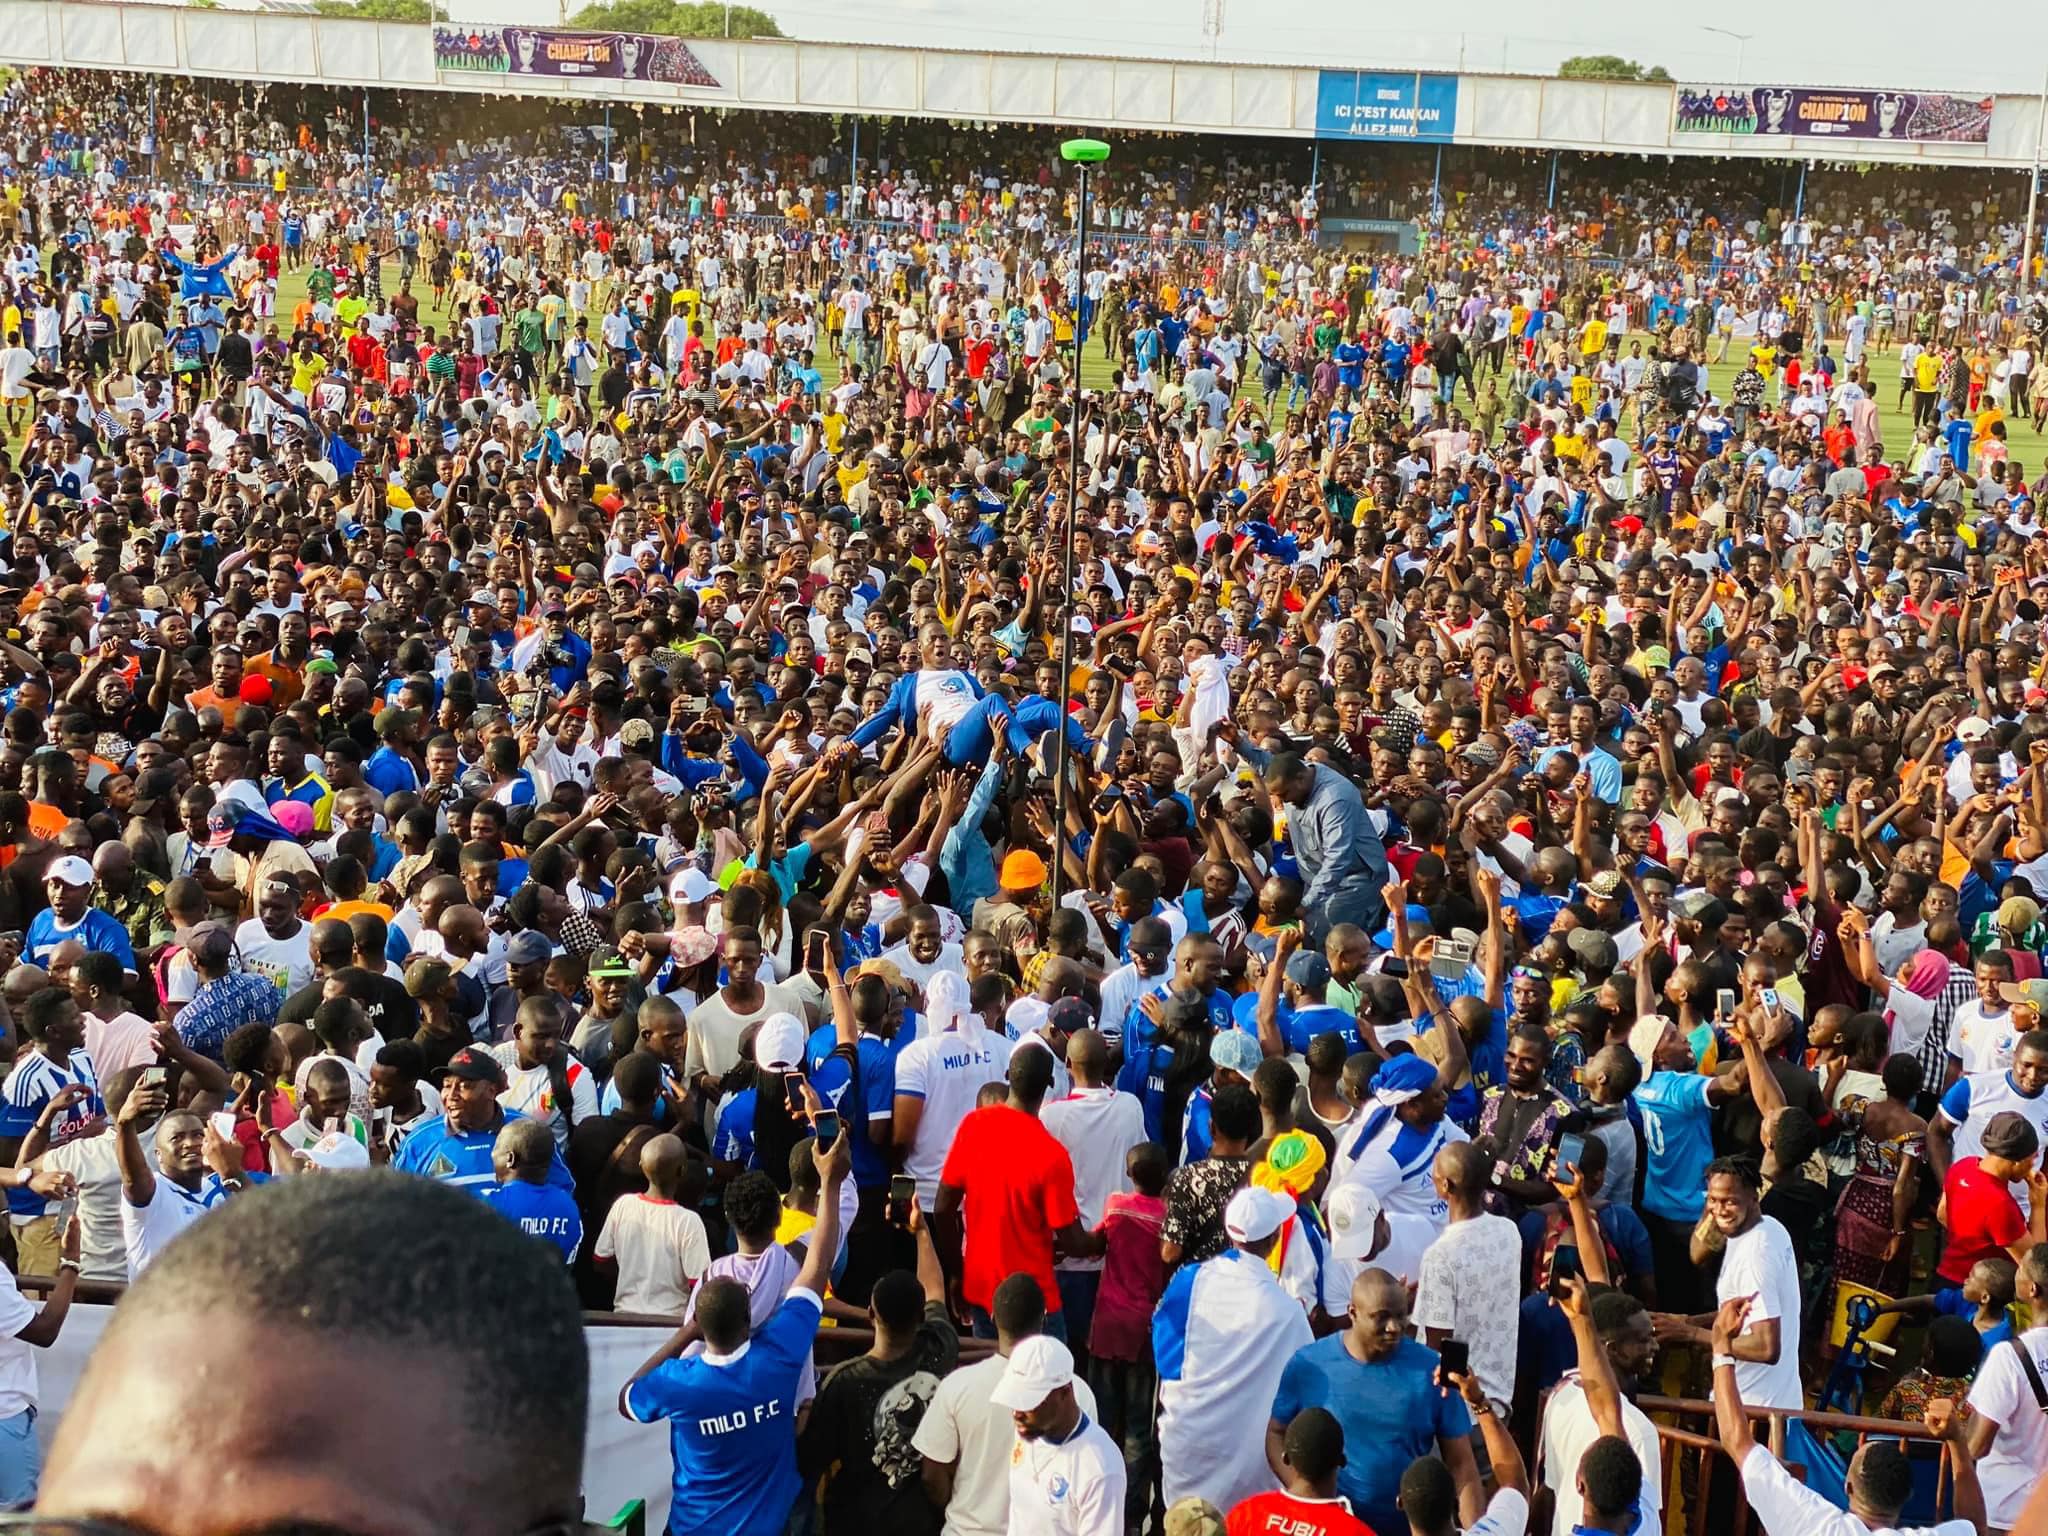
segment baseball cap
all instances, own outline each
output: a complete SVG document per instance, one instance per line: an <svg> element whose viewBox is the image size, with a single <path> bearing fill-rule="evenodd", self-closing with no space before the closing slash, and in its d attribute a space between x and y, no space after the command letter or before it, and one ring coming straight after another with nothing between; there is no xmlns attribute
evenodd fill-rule
<svg viewBox="0 0 2048 1536"><path fill-rule="evenodd" d="M679 870L670 880L668 890L671 902L677 904L693 904L707 900L716 892L716 886L703 871L692 865Z"/></svg>
<svg viewBox="0 0 2048 1536"><path fill-rule="evenodd" d="M1376 1192L1359 1182L1349 1181L1340 1186L1329 1198L1328 1213L1331 1226L1333 1256L1352 1261L1362 1261L1371 1253L1376 1237L1376 1226L1384 1208Z"/></svg>
<svg viewBox="0 0 2048 1536"><path fill-rule="evenodd" d="M212 966L224 964L233 952L234 942L231 932L220 922L206 922L194 926L187 934L184 941L186 952L197 962Z"/></svg>
<svg viewBox="0 0 2048 1536"><path fill-rule="evenodd" d="M478 1046L467 1046L454 1053L446 1067L446 1076L468 1081L493 1083L503 1089L507 1080L504 1068L489 1052Z"/></svg>
<svg viewBox="0 0 2048 1536"><path fill-rule="evenodd" d="M768 1016L757 1032L752 1046L756 1067L768 1071L786 1071L799 1068L803 1062L806 1032L801 1022L791 1013L781 1012Z"/></svg>
<svg viewBox="0 0 2048 1536"><path fill-rule="evenodd" d="M1313 950L1299 950L1289 957L1285 973L1286 980L1308 991L1317 992L1327 986L1332 978L1330 966L1323 955Z"/></svg>
<svg viewBox="0 0 2048 1536"><path fill-rule="evenodd" d="M1210 1046L1211 1064L1218 1069L1232 1071L1249 1080L1263 1059L1263 1051L1255 1038L1238 1028L1226 1028L1218 1031Z"/></svg>
<svg viewBox="0 0 2048 1536"><path fill-rule="evenodd" d="M380 736L387 736L396 731L414 729L419 723L419 712L409 708L387 707L377 713L374 724L376 733Z"/></svg>
<svg viewBox="0 0 2048 1536"><path fill-rule="evenodd" d="M1165 1512L1161 1536L1224 1536L1225 1526L1221 1511L1206 1499L1191 1495L1180 1499Z"/></svg>
<svg viewBox="0 0 2048 1536"><path fill-rule="evenodd" d="M46 880L54 880L73 887L89 887L94 879L91 865L81 857L73 855L59 858L50 865L46 874Z"/></svg>
<svg viewBox="0 0 2048 1536"><path fill-rule="evenodd" d="M1965 743L1977 742L1991 734L1992 724L1981 716L1969 716L1960 721L1956 726L1955 733L1958 740Z"/></svg>
<svg viewBox="0 0 2048 1536"><path fill-rule="evenodd" d="M1069 997L1059 999L1050 1005L1045 1016L1045 1023L1055 1032L1070 1035L1094 1025L1096 1016L1083 999Z"/></svg>
<svg viewBox="0 0 2048 1536"><path fill-rule="evenodd" d="M692 925L676 931L672 934L670 958L674 966L686 968L704 963L717 951L717 938L703 925Z"/></svg>
<svg viewBox="0 0 2048 1536"><path fill-rule="evenodd" d="M548 960L553 955L553 945L546 935L536 930L525 930L512 936L506 945L505 956L508 963L515 965L535 964Z"/></svg>
<svg viewBox="0 0 2048 1536"><path fill-rule="evenodd" d="M596 951L591 955L589 968L587 974L592 977L629 978L636 974L635 968L614 949L604 948Z"/></svg>
<svg viewBox="0 0 2048 1536"><path fill-rule="evenodd" d="M236 806L231 803L220 803L211 808L207 815L207 845L211 850L226 847L232 839L239 816Z"/></svg>
<svg viewBox="0 0 2048 1536"><path fill-rule="evenodd" d="M1073 1356L1065 1343L1045 1335L1037 1335L1019 1342L1010 1355L1004 1370L991 1393L991 1401L998 1406L1015 1412L1036 1410L1053 1393L1071 1384L1075 1377Z"/></svg>
<svg viewBox="0 0 2048 1536"><path fill-rule="evenodd" d="M371 1162L367 1147L346 1132L329 1130L298 1152L305 1162L323 1170L336 1171L367 1169Z"/></svg>
<svg viewBox="0 0 2048 1536"><path fill-rule="evenodd" d="M1612 971L1618 961L1618 948L1611 936L1596 929L1581 927L1571 930L1566 939L1567 945L1573 954L1591 969L1598 971Z"/></svg>
<svg viewBox="0 0 2048 1536"><path fill-rule="evenodd" d="M1232 1196L1224 1211L1224 1226L1227 1236L1235 1243L1259 1242L1273 1235L1296 1211L1295 1201L1275 1191L1257 1186L1248 1186Z"/></svg>
<svg viewBox="0 0 2048 1536"><path fill-rule="evenodd" d="M449 985L453 977L453 970L446 961L434 956L416 955L407 966L404 975L404 984L409 996L415 999L436 995Z"/></svg>
<svg viewBox="0 0 2048 1536"><path fill-rule="evenodd" d="M2048 1018L2048 980L2034 979L2017 983L2001 983L1998 989L2001 996L2007 1003L2030 1006Z"/></svg>

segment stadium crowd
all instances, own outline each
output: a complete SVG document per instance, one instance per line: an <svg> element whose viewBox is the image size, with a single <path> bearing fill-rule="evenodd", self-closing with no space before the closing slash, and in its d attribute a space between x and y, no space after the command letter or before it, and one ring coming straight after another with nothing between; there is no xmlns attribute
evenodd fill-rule
<svg viewBox="0 0 2048 1536"><path fill-rule="evenodd" d="M658 120L611 144L539 109L405 102L366 122L335 100L31 71L8 83L0 142L0 923L8 1049L0 1134L14 1266L42 1306L0 1285L0 1500L53 1530L572 1530L583 1427L575 1303L675 1324L617 1407L672 1428L671 1532L1228 1536L1650 1531L1683 1506L1791 1532L2012 1531L2048 1463L2048 1028L2047 533L2014 437L2048 417L2034 293L2011 210L1943 175L1851 177L1786 206L1752 186L1575 168L1557 202L1527 159L1432 179L1339 163L1326 190L1273 161L1138 147L1104 174L1084 264L1049 139L903 135L857 170L794 122ZM350 1476L266 1327L402 1426L440 1405L488 1497ZM79 1281L135 1282L65 1418L39 1489L35 1350L58 1336ZM1711 1397L1718 1448L1681 1493L1639 1395ZM232 1291L261 1404L219 1409L206 1306ZM1406 207L1413 255L1318 244L1324 205ZM1864 1392L1915 1435L1843 1449L1801 1419ZM320 1439L301 1481L193 1473ZM865 1330L866 1352L818 1369L824 1327ZM1888 1369L1858 1339L1900 1325L1913 1346ZM534 1423L508 1424L506 1391L554 1396ZM1752 1436L1752 1408L1781 1415L1783 1458Z"/></svg>

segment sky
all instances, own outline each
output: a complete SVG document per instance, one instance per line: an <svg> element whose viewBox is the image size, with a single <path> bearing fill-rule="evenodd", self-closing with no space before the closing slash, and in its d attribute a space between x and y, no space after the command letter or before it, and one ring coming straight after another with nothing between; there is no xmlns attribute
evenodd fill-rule
<svg viewBox="0 0 2048 1536"><path fill-rule="evenodd" d="M1952 92L2039 92L2048 58L2048 20L2003 11L1994 48L1976 30L1928 27L1925 11L1899 0L1870 0L1858 8L1860 27L1844 29L1831 7L1793 8L1767 0L1724 0L1709 11L1715 26L1752 35L1746 42L1676 19L1677 12L1613 0L1581 0L1569 8L1494 0L1465 0L1455 13L1464 30L1416 30L1416 10L1336 0L1032 0L1028 6L987 0L769 0L762 5L790 36L817 41L1365 68L1422 68L1548 75L1573 54L1612 53L1668 69L1678 79L1721 84L1853 85ZM443 0L459 20L542 23L559 21L562 0Z"/></svg>

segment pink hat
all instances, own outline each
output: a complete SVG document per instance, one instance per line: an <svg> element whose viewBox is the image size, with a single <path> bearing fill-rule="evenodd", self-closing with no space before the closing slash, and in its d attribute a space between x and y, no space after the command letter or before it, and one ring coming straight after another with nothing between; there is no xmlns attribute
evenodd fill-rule
<svg viewBox="0 0 2048 1536"><path fill-rule="evenodd" d="M274 821L295 839L303 840L315 831L315 814L313 808L303 802L286 799L275 803L270 807Z"/></svg>

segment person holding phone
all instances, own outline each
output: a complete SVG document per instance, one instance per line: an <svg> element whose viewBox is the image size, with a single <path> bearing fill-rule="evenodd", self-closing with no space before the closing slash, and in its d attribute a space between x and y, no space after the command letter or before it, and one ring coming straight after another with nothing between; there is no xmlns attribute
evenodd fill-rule
<svg viewBox="0 0 2048 1536"><path fill-rule="evenodd" d="M694 1297L693 1323L677 1331L623 1386L617 1399L620 1415L639 1423L669 1422L675 1482L668 1527L671 1532L717 1531L727 1536L781 1536L802 1491L795 1431L799 1387L810 1359L823 1309L822 1297L839 1244L839 1191L852 1169L848 1137L844 1129L828 1143L814 1142L811 1154L822 1181L817 1221L800 1267L785 1297L763 1324L752 1324L748 1288L735 1278L707 1278ZM701 1337L703 1353L686 1353Z"/></svg>
<svg viewBox="0 0 2048 1536"><path fill-rule="evenodd" d="M1404 1479L1418 1458L1440 1457L1454 1487L1452 1514L1467 1520L1478 1518L1485 1503L1471 1441L1473 1418L1464 1398L1439 1380L1437 1353L1410 1336L1408 1289L1386 1270L1367 1267L1353 1283L1348 1327L1295 1350L1281 1372L1266 1431L1266 1458L1276 1478L1286 1481L1286 1436L1296 1417L1310 1408L1325 1408L1341 1426L1346 1457L1337 1477L1337 1492L1374 1532L1398 1532L1407 1528Z"/></svg>

